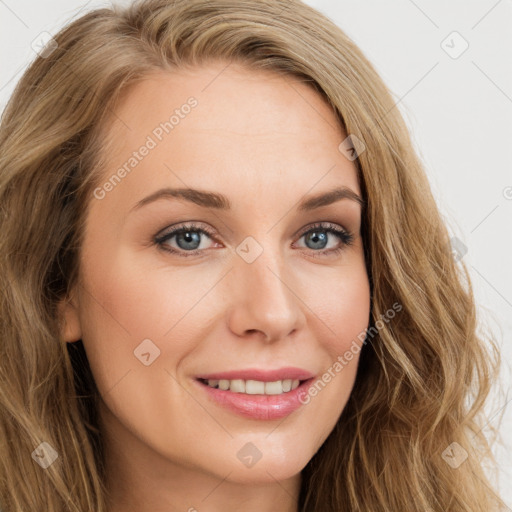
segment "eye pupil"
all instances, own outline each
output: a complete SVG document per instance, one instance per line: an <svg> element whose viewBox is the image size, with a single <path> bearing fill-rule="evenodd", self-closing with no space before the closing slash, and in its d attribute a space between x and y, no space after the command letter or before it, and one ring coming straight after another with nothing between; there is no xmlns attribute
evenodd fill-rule
<svg viewBox="0 0 512 512"><path fill-rule="evenodd" d="M325 246L327 242L327 234L324 232L320 231L313 231L306 235L306 240L313 240L314 245L315 244L319 241L320 241L320 246L316 246L311 248L318 249L323 249Z"/></svg>
<svg viewBox="0 0 512 512"><path fill-rule="evenodd" d="M181 249L190 249L195 250L200 244L200 238L198 232L190 231L186 231L176 235L176 242ZM180 244L180 240L185 240L185 244L196 243L196 246L191 247L187 245L183 246Z"/></svg>

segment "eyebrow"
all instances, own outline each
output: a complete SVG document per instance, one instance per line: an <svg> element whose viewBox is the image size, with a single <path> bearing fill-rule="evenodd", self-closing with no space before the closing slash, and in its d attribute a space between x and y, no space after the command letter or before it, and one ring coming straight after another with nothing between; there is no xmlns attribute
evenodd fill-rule
<svg viewBox="0 0 512 512"><path fill-rule="evenodd" d="M231 209L231 202L227 197L219 193L189 188L163 188L153 193L139 201L130 211L137 210L142 207L157 200L174 198L186 200L202 207L226 211ZM348 199L357 202L361 207L365 207L365 202L359 195L349 188L343 186L324 192L308 196L301 201L297 208L300 211L309 211L335 203L343 199Z"/></svg>

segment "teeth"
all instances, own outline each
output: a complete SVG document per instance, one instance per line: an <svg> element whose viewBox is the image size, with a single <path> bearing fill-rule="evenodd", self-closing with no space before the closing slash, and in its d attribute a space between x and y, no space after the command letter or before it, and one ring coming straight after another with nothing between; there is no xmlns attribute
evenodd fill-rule
<svg viewBox="0 0 512 512"><path fill-rule="evenodd" d="M219 385L219 389L224 390L228 390L230 386L230 381L228 380L219 380L218 387Z"/></svg>
<svg viewBox="0 0 512 512"><path fill-rule="evenodd" d="M237 393L256 394L277 395L288 392L295 389L299 386L300 381L296 379L295 380L289 379L271 382L265 382L253 380L247 380L247 381L240 379L229 380L221 379L209 379L207 382L208 386Z"/></svg>
<svg viewBox="0 0 512 512"><path fill-rule="evenodd" d="M292 386L292 379L282 380L282 387L284 392L287 392L291 390Z"/></svg>
<svg viewBox="0 0 512 512"><path fill-rule="evenodd" d="M227 381L229 384L229 389L234 392L241 393L245 393L246 391L246 384L244 380L238 379L237 380Z"/></svg>
<svg viewBox="0 0 512 512"><path fill-rule="evenodd" d="M265 394L265 383L260 381L251 380L247 380L246 383L246 387L245 392L248 394ZM232 390L231 387L230 385L230 390Z"/></svg>

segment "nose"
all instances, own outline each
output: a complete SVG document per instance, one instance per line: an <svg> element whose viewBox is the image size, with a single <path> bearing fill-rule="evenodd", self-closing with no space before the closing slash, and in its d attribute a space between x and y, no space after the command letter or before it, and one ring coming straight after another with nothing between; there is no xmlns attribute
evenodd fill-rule
<svg viewBox="0 0 512 512"><path fill-rule="evenodd" d="M300 330L305 322L304 303L295 292L292 274L278 254L278 250L272 251L266 248L262 254L250 264L237 256L235 260L235 268L230 272L229 291L231 308L228 316L229 328L240 337L258 337L267 343L281 340Z"/></svg>

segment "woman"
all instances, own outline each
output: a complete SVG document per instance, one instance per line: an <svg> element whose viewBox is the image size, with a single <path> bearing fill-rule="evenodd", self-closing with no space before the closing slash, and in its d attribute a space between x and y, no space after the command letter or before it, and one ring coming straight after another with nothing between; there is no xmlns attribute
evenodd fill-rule
<svg viewBox="0 0 512 512"><path fill-rule="evenodd" d="M482 470L483 458L491 457L481 412L500 358L477 333L474 301L466 268L454 260L448 235L398 109L375 70L349 38L323 15L301 2L229 0L147 0L125 8L101 9L84 15L57 34L24 75L6 109L0 130L1 264L1 490L3 512L26 510L102 512L179 510L200 511L490 511L502 505Z"/></svg>

